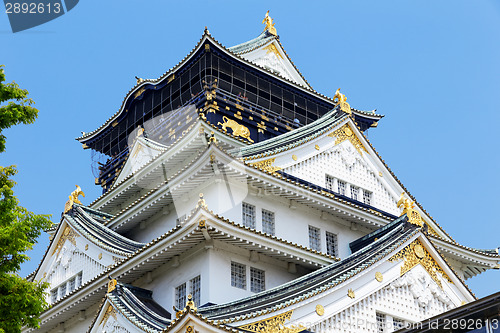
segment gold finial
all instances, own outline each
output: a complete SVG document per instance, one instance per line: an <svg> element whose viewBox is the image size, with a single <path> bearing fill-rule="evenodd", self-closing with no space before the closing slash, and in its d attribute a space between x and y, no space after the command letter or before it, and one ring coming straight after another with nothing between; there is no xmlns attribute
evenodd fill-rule
<svg viewBox="0 0 500 333"><path fill-rule="evenodd" d="M135 76L136 80L137 80L137 84L139 84L145 81L144 79L140 78L137 76Z"/></svg>
<svg viewBox="0 0 500 333"><path fill-rule="evenodd" d="M424 222L421 216L414 208L414 202L416 201L411 201L408 199L404 198L404 192L403 192L398 202L397 203L397 207L399 208L403 207L403 210L400 216L406 214L410 223L423 227L424 223Z"/></svg>
<svg viewBox="0 0 500 333"><path fill-rule="evenodd" d="M277 32L275 26L274 28L275 23L273 23L273 19L269 16L269 9L266 13L265 17L262 22L262 23L266 25L264 31L266 30L271 34L275 36L277 36Z"/></svg>
<svg viewBox="0 0 500 333"><path fill-rule="evenodd" d="M340 105L341 110L346 113L350 114L351 113L351 109L349 104L346 101L347 99L345 95L341 93L340 92L340 88L338 88L334 95L333 100L337 105Z"/></svg>
<svg viewBox="0 0 500 333"><path fill-rule="evenodd" d="M195 312L197 311L197 306L196 308L194 301L193 302L193 297L190 293L187 297L186 308L190 307L188 308L192 310Z"/></svg>
<svg viewBox="0 0 500 333"><path fill-rule="evenodd" d="M145 131L143 127L139 126L138 127L136 138L137 138L144 135L144 131Z"/></svg>
<svg viewBox="0 0 500 333"><path fill-rule="evenodd" d="M81 204L82 204L80 200L78 198L80 195L84 197L85 197L85 194L84 193L78 185L75 185L77 189L70 193L69 200L65 203L64 213L67 213L72 208L74 203Z"/></svg>
<svg viewBox="0 0 500 333"><path fill-rule="evenodd" d="M198 206L202 207L203 208L207 208L207 205L205 200L204 197L203 193L200 193L199 196Z"/></svg>
<svg viewBox="0 0 500 333"><path fill-rule="evenodd" d="M107 292L109 293L116 289L117 281L116 279L111 279L108 283L108 290Z"/></svg>

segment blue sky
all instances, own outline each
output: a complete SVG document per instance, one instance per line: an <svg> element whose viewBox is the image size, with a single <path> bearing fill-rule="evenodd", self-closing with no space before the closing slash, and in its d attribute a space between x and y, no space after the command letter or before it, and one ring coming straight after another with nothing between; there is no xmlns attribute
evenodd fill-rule
<svg viewBox="0 0 500 333"><path fill-rule="evenodd" d="M500 246L500 220L497 210L500 199L499 155L500 89L500 1L422 1L418 2L388 1L255 1L247 2L225 1L81 1L72 11L49 23L20 33L12 34L5 12L0 14L0 64L6 65L7 82L14 80L29 92L40 112L36 124L16 127L3 132L7 137L7 151L0 155L0 165L16 164L19 170L16 191L22 205L37 213L52 214L52 220L57 223L69 194L78 183L86 194L83 203L88 204L100 195L100 187L95 186L91 168L90 151L84 151L75 139L81 132L94 130L118 110L125 95L135 83L134 77L157 78L180 61L197 44L206 25L214 37L224 45L231 46L256 37L263 29L261 22L268 8L285 49L304 76L318 92L331 96L339 86L353 108L373 110L385 115L377 128L367 131L370 141L405 186L448 233L461 244L478 248L495 248ZM491 270L466 282L479 297L499 291L499 270ZM48 237L44 234L30 255L34 259L22 267L21 275L26 275L35 269L48 244Z"/></svg>

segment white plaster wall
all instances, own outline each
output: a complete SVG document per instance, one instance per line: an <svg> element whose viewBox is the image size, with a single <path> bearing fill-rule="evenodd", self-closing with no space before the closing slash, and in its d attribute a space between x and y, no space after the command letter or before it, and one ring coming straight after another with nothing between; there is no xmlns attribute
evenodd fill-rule
<svg viewBox="0 0 500 333"><path fill-rule="evenodd" d="M384 185L384 181L377 170L373 170L372 164L367 157L360 155L349 141L344 141L336 146L289 167L285 168L285 172L318 185L325 187L325 175L327 174L348 183L369 191L373 193L372 202L372 206L378 208L395 215L399 215L399 210L396 205L398 199L393 192ZM346 190L346 196L350 197L349 185ZM363 202L362 193L359 193L358 200ZM337 187L332 190L337 191ZM362 154L368 154L363 151Z"/></svg>
<svg viewBox="0 0 500 333"><path fill-rule="evenodd" d="M180 266L174 268L171 261L159 267L151 273L152 282L143 277L132 284L153 291L153 298L161 305L175 316L172 310L175 300L175 288L183 283L187 283L187 294L189 294L189 280L199 275L201 276L201 305L209 302L219 304L231 301L254 294L250 289L250 267L254 267L265 271L266 289L277 286L296 278L306 272L302 270L293 274L287 272L287 262L283 262L261 255L256 263L249 260L250 255L249 251L241 248L218 241L214 241L213 247L206 247L204 243L197 246L180 256ZM245 290L231 286L231 261L246 265L247 273L247 286Z"/></svg>

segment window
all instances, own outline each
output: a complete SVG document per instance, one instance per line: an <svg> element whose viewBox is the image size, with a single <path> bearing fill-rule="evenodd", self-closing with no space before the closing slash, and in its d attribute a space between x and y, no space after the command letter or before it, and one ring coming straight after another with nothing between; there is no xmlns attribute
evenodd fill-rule
<svg viewBox="0 0 500 333"><path fill-rule="evenodd" d="M345 195L346 186L346 182L339 180L337 180L338 190L337 192L342 195Z"/></svg>
<svg viewBox="0 0 500 333"><path fill-rule="evenodd" d="M66 294L66 283L62 284L59 288L60 296L61 298L65 296Z"/></svg>
<svg viewBox="0 0 500 333"><path fill-rule="evenodd" d="M372 192L370 192L366 190L364 190L363 193L363 202L368 205L371 205L372 197Z"/></svg>
<svg viewBox="0 0 500 333"><path fill-rule="evenodd" d="M72 278L69 282L69 292L71 292L76 289L75 288L76 277Z"/></svg>
<svg viewBox="0 0 500 333"><path fill-rule="evenodd" d="M382 314L377 312L376 314L377 332L379 333L383 333L386 325L386 318L385 314Z"/></svg>
<svg viewBox="0 0 500 333"><path fill-rule="evenodd" d="M75 278L75 282L76 288L79 288L82 284L82 272L80 272Z"/></svg>
<svg viewBox="0 0 500 333"><path fill-rule="evenodd" d="M179 226L181 223L182 222L186 219L186 214L185 214L181 216L176 219L176 226Z"/></svg>
<svg viewBox="0 0 500 333"><path fill-rule="evenodd" d="M246 266L235 262L231 262L231 286L243 289L246 289Z"/></svg>
<svg viewBox="0 0 500 333"><path fill-rule="evenodd" d="M330 232L326 232L326 240L327 250L327 254L337 257L338 256L338 252L337 235Z"/></svg>
<svg viewBox="0 0 500 333"><path fill-rule="evenodd" d="M405 327L405 324L403 319L399 318L393 317L393 331L396 331Z"/></svg>
<svg viewBox="0 0 500 333"><path fill-rule="evenodd" d="M275 235L275 216L274 212L268 211L263 209L262 212L262 228L263 232L271 235Z"/></svg>
<svg viewBox="0 0 500 333"><path fill-rule="evenodd" d="M250 270L250 284L251 284L250 288L252 292L260 292L265 290L265 272L262 270L255 268L251 267Z"/></svg>
<svg viewBox="0 0 500 333"><path fill-rule="evenodd" d="M320 231L320 229L312 226L309 226L309 245L311 249L319 251L321 250Z"/></svg>
<svg viewBox="0 0 500 333"><path fill-rule="evenodd" d="M329 175L325 175L325 188L329 190L334 191L334 182L335 178Z"/></svg>
<svg viewBox="0 0 500 333"><path fill-rule="evenodd" d="M186 283L184 283L175 288L175 304L177 308L178 309L182 309L185 307L186 303Z"/></svg>
<svg viewBox="0 0 500 333"><path fill-rule="evenodd" d="M190 280L190 294L192 295L195 306L199 306L201 301L201 276L196 276L196 277Z"/></svg>
<svg viewBox="0 0 500 333"><path fill-rule="evenodd" d="M247 203L243 203L242 206L242 221L244 226L247 227L255 229L255 206L251 205Z"/></svg>
<svg viewBox="0 0 500 333"><path fill-rule="evenodd" d="M360 188L353 185L351 185L350 188L351 194L351 198L355 200L358 200L359 189Z"/></svg>
<svg viewBox="0 0 500 333"><path fill-rule="evenodd" d="M51 302L54 303L56 302L58 294L58 290L57 288L52 290L51 291Z"/></svg>

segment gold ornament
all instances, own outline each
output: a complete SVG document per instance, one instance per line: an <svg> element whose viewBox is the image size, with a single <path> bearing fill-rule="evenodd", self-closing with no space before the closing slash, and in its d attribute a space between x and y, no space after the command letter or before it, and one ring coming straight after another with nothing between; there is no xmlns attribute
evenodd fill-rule
<svg viewBox="0 0 500 333"><path fill-rule="evenodd" d="M52 255L57 252L58 255L62 248L62 247L66 240L70 241L72 244L76 246L76 242L75 238L80 236L72 229L68 226L66 226L63 232L63 233L59 239L53 252Z"/></svg>
<svg viewBox="0 0 500 333"><path fill-rule="evenodd" d="M403 259L404 263L401 269L400 275L402 276L409 271L414 267L419 264L424 268L435 282L442 288L441 280L437 274L439 272L443 278L452 283L453 283L449 276L447 275L421 243L420 240L417 239L389 259L389 261L394 262Z"/></svg>
<svg viewBox="0 0 500 333"><path fill-rule="evenodd" d="M348 289L348 294L347 292L348 298L349 296L352 300L353 299L355 298L355 294L353 290L352 289Z"/></svg>
<svg viewBox="0 0 500 333"><path fill-rule="evenodd" d="M85 194L84 193L78 185L75 185L77 189L70 193L69 200L65 203L64 213L67 213L72 208L74 203L81 204L82 204L80 200L78 198L80 195L84 197L85 197Z"/></svg>
<svg viewBox="0 0 500 333"><path fill-rule="evenodd" d="M351 129L348 124L346 124L342 126L342 127L327 135L329 137L334 137L336 138L335 145L337 145L347 140L353 145L360 155L362 155L362 150L364 150L367 154L368 152L361 142Z"/></svg>
<svg viewBox="0 0 500 333"><path fill-rule="evenodd" d="M265 23L265 27L264 31L266 30L271 34L275 36L277 36L277 31L275 27L274 28L275 23L273 23L273 19L269 16L269 9L266 13L265 17L262 22L264 25Z"/></svg>
<svg viewBox="0 0 500 333"><path fill-rule="evenodd" d="M249 164L252 166L254 166L268 172L273 173L279 170L281 170L281 167L273 166L274 161L275 163L275 158L270 158L272 159L269 159L253 163Z"/></svg>
<svg viewBox="0 0 500 333"><path fill-rule="evenodd" d="M295 161L297 161L297 156L296 155L292 155L292 159Z"/></svg>
<svg viewBox="0 0 500 333"><path fill-rule="evenodd" d="M222 123L218 122L218 125L222 125L222 129L226 132L228 127L232 129L232 134L235 136L240 136L246 139L252 143L255 141L250 138L250 132L248 128L244 126L239 124L234 120L230 119L226 116L223 116L224 123Z"/></svg>
<svg viewBox="0 0 500 333"><path fill-rule="evenodd" d="M378 272L375 273L375 278L378 282L382 282L383 281L383 277L382 273Z"/></svg>
<svg viewBox="0 0 500 333"><path fill-rule="evenodd" d="M305 327L301 325L297 326L293 325L289 327L284 326L285 320L290 320L292 316L293 310L288 311L288 312L266 319L253 323L244 325L237 328L239 328L250 332L263 333L298 333L306 329Z"/></svg>
<svg viewBox="0 0 500 333"><path fill-rule="evenodd" d="M346 97L344 94L340 93L340 88L338 88L333 98L334 103L335 103L338 105L340 105L340 109L344 112L348 114L351 114L351 110L350 105L346 102L347 98Z"/></svg>
<svg viewBox="0 0 500 333"><path fill-rule="evenodd" d="M319 316L323 316L324 314L324 307L322 305L318 304L317 306L316 304L316 312Z"/></svg>
<svg viewBox="0 0 500 333"><path fill-rule="evenodd" d="M116 287L117 283L117 280L115 279L113 279L108 282L108 290L107 292L109 293L113 291Z"/></svg>

